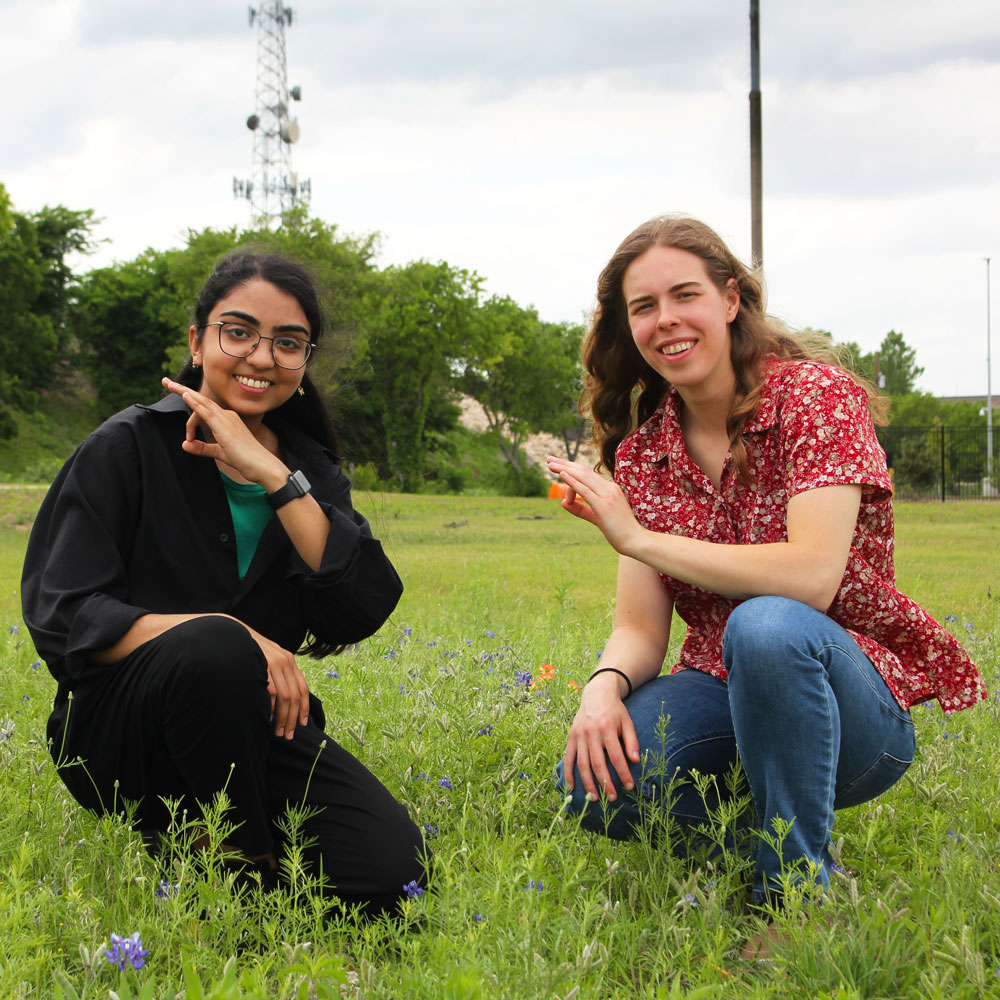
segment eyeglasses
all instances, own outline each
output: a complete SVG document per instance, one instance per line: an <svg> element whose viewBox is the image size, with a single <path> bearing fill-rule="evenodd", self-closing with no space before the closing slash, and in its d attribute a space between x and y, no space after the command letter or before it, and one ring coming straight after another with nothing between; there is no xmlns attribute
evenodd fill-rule
<svg viewBox="0 0 1000 1000"><path fill-rule="evenodd" d="M273 362L279 367L289 370L300 370L308 361L312 353L319 346L302 338L289 335L281 335L274 337L266 337L253 328L238 324L223 322L206 323L202 330L210 326L219 326L219 341L220 349L229 356L240 358L250 357L257 348L261 340L270 341Z"/></svg>

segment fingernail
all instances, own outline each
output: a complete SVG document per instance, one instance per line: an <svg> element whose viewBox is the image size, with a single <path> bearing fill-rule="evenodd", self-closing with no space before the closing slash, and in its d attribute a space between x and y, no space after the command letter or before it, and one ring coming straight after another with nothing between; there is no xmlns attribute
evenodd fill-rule
<svg viewBox="0 0 1000 1000"><path fill-rule="evenodd" d="M597 795L589 791L586 795L586 800L592 802L597 802Z"/></svg>
<svg viewBox="0 0 1000 1000"><path fill-rule="evenodd" d="M284 734L284 728L279 728L276 732L277 737L282 737Z"/></svg>
<svg viewBox="0 0 1000 1000"><path fill-rule="evenodd" d="M633 790L634 786L634 784L630 782L631 783L626 783L624 786L625 790L629 791Z"/></svg>

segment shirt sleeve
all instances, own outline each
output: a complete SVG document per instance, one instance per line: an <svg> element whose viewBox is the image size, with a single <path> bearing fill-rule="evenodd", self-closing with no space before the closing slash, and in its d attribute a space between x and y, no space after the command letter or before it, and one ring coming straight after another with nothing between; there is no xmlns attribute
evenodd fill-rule
<svg viewBox="0 0 1000 1000"><path fill-rule="evenodd" d="M322 481L313 493L330 522L330 531L319 569L314 572L293 550L291 576L302 594L304 618L308 630L314 635L336 645L357 642L373 634L386 620L397 605L403 590L402 582L378 540L374 538L367 520L352 507L349 481L339 466L331 463L322 476Z"/></svg>
<svg viewBox="0 0 1000 1000"><path fill-rule="evenodd" d="M843 372L817 365L803 365L796 373L782 405L779 417L787 480L788 498L809 490L836 485L862 485L864 503L877 503L890 498L892 490L884 452L878 440L871 417L866 391Z"/></svg>
<svg viewBox="0 0 1000 1000"><path fill-rule="evenodd" d="M58 681L70 681L81 676L89 664L87 653L111 647L147 609L129 603L125 556L136 513L140 505L139 468L134 439L125 427L105 426L92 434L65 464L44 499L29 539L22 576L22 613L38 651Z"/></svg>

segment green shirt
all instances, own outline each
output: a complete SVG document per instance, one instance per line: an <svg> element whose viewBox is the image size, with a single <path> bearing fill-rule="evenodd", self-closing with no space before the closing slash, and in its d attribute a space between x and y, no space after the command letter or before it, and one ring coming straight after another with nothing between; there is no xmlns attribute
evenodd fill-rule
<svg viewBox="0 0 1000 1000"><path fill-rule="evenodd" d="M267 501L265 488L255 483L242 484L237 482L220 472L232 516L236 538L239 579L244 579L251 563L264 529L274 513Z"/></svg>

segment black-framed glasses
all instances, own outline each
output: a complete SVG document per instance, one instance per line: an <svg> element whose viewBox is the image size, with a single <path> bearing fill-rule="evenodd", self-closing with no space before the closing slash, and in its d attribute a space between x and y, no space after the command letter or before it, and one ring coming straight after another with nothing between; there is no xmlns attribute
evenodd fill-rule
<svg viewBox="0 0 1000 1000"><path fill-rule="evenodd" d="M276 366L289 370L298 370L304 366L318 346L304 338L288 334L266 337L254 328L238 323L218 321L206 324L202 329L212 326L218 327L220 349L229 356L240 358L249 357L257 348L262 339L270 342L272 358Z"/></svg>

